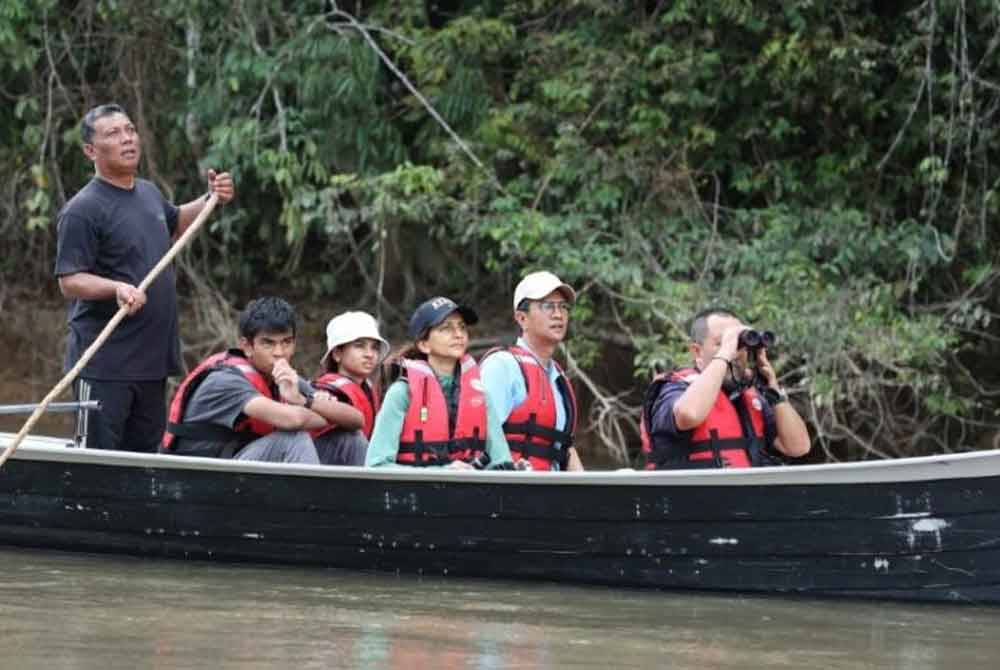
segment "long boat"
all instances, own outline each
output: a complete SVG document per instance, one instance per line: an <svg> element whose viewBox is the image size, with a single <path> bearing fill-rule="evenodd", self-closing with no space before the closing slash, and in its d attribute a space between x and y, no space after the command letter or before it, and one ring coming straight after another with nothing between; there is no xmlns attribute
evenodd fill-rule
<svg viewBox="0 0 1000 670"><path fill-rule="evenodd" d="M71 448L59 438L29 437L0 471L0 541L1 545L218 561L246 561L441 575L544 580L629 587L1000 604L1000 450L883 461L738 470L653 472L628 470L574 473L467 471L409 468L374 469L263 463ZM0 432L0 447L13 437Z"/></svg>

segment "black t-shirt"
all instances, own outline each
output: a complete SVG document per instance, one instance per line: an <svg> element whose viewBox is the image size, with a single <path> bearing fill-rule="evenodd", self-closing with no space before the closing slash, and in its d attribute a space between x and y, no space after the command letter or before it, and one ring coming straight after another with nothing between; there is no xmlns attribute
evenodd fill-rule
<svg viewBox="0 0 1000 670"><path fill-rule="evenodd" d="M138 179L132 190L123 189L95 177L68 202L58 216L58 243L55 273L56 277L84 272L137 286L169 249L178 219L178 209L167 201L152 182ZM174 270L168 266L147 290L147 304L136 314L125 318L81 373L82 377L116 381L143 381L160 380L180 372L177 306ZM102 301L71 300L68 313L69 334L64 369L71 368L119 308L114 299Z"/></svg>

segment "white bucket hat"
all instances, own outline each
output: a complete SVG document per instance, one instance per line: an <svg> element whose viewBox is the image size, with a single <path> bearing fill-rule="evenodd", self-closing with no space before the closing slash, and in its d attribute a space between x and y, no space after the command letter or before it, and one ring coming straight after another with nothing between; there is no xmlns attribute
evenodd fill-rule
<svg viewBox="0 0 1000 670"><path fill-rule="evenodd" d="M380 335L376 321L370 314L360 311L349 311L338 315L329 321L326 328L327 344L327 351L324 357L324 361L336 347L364 338L368 338L378 341L380 347L379 364L388 355L390 348L389 342Z"/></svg>
<svg viewBox="0 0 1000 670"><path fill-rule="evenodd" d="M576 298L576 294L573 288L565 283L554 274L547 271L541 271L528 274L515 287L513 304L515 311L524 299L539 300L556 290L560 290L568 301L573 302Z"/></svg>

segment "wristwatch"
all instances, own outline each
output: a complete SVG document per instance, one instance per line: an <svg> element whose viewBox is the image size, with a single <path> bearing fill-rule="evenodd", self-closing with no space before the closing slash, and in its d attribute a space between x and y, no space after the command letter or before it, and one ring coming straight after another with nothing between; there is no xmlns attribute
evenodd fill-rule
<svg viewBox="0 0 1000 670"><path fill-rule="evenodd" d="M311 409L315 398L315 393L311 392L305 395L305 400L303 406L307 409Z"/></svg>
<svg viewBox="0 0 1000 670"><path fill-rule="evenodd" d="M787 394L784 390L776 389L772 387L765 387L763 390L763 394L765 398L772 407L787 401L788 399Z"/></svg>

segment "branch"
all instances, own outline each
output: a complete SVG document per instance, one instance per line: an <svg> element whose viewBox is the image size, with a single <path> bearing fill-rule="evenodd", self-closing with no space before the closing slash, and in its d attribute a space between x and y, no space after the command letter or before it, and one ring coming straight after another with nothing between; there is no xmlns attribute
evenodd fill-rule
<svg viewBox="0 0 1000 670"><path fill-rule="evenodd" d="M418 100L431 116L446 132L472 162L486 174L501 192L506 193L496 176L472 151L462 139L443 118L420 91L414 86L406 76L385 53L372 37L369 30L352 15L337 8L336 3L332 3L333 9L328 15L341 18L348 22L352 28L358 31L381 60Z"/></svg>

